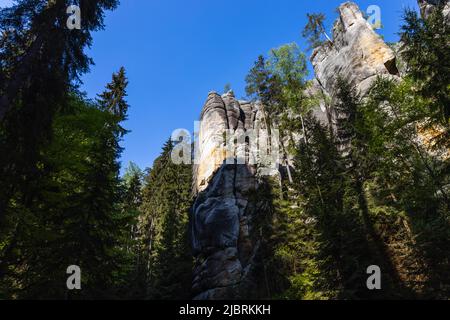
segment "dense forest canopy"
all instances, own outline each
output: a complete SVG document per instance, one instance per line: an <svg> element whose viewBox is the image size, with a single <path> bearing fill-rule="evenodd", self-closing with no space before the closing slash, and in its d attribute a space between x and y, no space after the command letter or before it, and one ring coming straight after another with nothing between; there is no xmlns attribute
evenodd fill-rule
<svg viewBox="0 0 450 320"><path fill-rule="evenodd" d="M259 218L264 266L264 289L260 296L269 299L337 299L416 298L448 299L450 295L450 80L449 26L440 10L436 10L426 19L407 9L401 29L402 59L407 71L399 82L378 78L366 97L360 97L347 80L337 75L335 95L325 102L338 115L334 128L326 126L314 117L312 109L322 97L306 95L310 85L305 53L294 43L286 44L258 57L246 78L248 99L262 102L269 123L276 124L283 137L299 131L303 139L284 145L296 163L282 181L266 180L264 191L255 196L265 204ZM191 250L189 221L192 202L192 165L175 165L170 158L175 142L168 139L151 168L142 170L132 162L120 176L121 140L128 132L123 123L128 118L127 81L126 69L113 70L112 78L95 100L89 99L79 90L80 78L93 62L84 52L92 43L92 32L102 29L105 11L117 8L117 0L81 0L83 29L75 34L66 28L66 9L72 1L21 0L0 13L0 299L190 299L194 261ZM333 43L323 28L324 14L308 14L308 24L302 33L312 48ZM383 290L373 292L366 289L366 267L374 264L383 268ZM69 291L66 286L67 268L70 264L80 266L83 275L82 290ZM416 138L422 135L429 137L426 144Z"/></svg>

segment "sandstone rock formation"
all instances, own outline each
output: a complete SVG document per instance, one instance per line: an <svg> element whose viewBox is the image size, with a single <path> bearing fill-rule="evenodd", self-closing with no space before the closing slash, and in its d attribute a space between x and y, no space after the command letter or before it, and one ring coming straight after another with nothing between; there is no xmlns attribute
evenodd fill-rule
<svg viewBox="0 0 450 320"><path fill-rule="evenodd" d="M228 299L241 297L249 298L254 291L255 282L253 278L254 259L258 251L258 241L252 236L253 230L252 221L258 213L249 196L258 189L258 164L238 164L232 153L226 145L224 134L227 130L244 132L251 129L264 128L265 124L260 104L236 100L232 92L221 96L211 91L201 114L201 122L198 135L198 156L200 160L194 169L194 187L196 198L192 211L191 225L192 231L192 241L196 263L194 272L193 289L196 299Z"/></svg>
<svg viewBox="0 0 450 320"><path fill-rule="evenodd" d="M338 7L339 17L333 26L333 44L328 43L314 50L311 59L314 69L316 78L326 93L331 96L334 90L338 76L348 80L352 84L353 84L361 95L365 95L378 75L391 76L395 76L399 73L396 67L396 57L393 51L385 43L380 36L375 33L370 25L364 18L363 14L355 3L351 2L347 2Z"/></svg>
<svg viewBox="0 0 450 320"><path fill-rule="evenodd" d="M447 21L450 21L450 0L418 0L419 6L420 7L422 16L426 18L440 5L444 5L443 9L443 13L444 15L447 19Z"/></svg>

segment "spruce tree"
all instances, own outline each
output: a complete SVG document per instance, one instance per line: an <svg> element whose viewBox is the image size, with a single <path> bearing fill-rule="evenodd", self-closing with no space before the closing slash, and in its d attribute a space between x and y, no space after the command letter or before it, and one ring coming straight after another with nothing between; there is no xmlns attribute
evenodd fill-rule
<svg viewBox="0 0 450 320"><path fill-rule="evenodd" d="M123 98L113 102L105 100L101 102L115 107L105 111L101 105L90 103L78 96L73 96L70 103L72 112L55 118L53 126L53 140L44 150L41 165L41 177L37 182L38 190L34 199L31 203L15 202L11 209L22 214L9 215L7 222L15 226L14 239L3 238L11 249L2 252L2 265L6 271L6 278L11 280L13 292L18 298L47 299L94 299L119 297L133 263L133 255L128 249L134 217L121 209L123 191L119 177L119 167L118 160L121 150L119 143L125 131L120 124L127 114L115 104L128 107ZM66 270L69 265L78 265L82 271L82 290L69 292L65 285L67 277ZM114 114L108 110L120 110L120 114ZM126 96L123 91L120 96ZM114 79L111 86L115 85Z"/></svg>
<svg viewBox="0 0 450 320"><path fill-rule="evenodd" d="M421 142L418 138L423 119L430 118L434 112L429 106L429 99L418 93L416 82L408 76L400 83L379 79L375 84L367 100L361 107L366 135L367 154L365 158L370 160L371 178L365 183L371 211L377 212L376 223L383 238L395 244L395 254L397 267L403 279L404 286L414 291L415 296L430 298L441 298L448 295L450 274L444 266L448 265L449 255L447 248L450 231L447 221L449 216L448 193L446 187L449 183L448 159L442 158L440 153L431 152L432 146Z"/></svg>
<svg viewBox="0 0 450 320"><path fill-rule="evenodd" d="M143 202L142 209L144 213L140 227L143 237L144 249L147 253L148 269L148 297L155 299L189 299L190 295L192 279L192 256L188 234L189 212L191 205L192 169L191 165L175 165L171 159L171 153L173 149L173 144L170 140L165 143L161 156L155 162L146 179L146 184L143 191Z"/></svg>
<svg viewBox="0 0 450 320"><path fill-rule="evenodd" d="M122 184L123 194L122 198L121 209L123 216L129 219L129 223L125 228L123 241L121 245L130 259L129 264L128 273L124 274L124 278L123 285L120 289L120 296L129 298L142 299L146 297L146 268L142 243L140 242L139 219L143 213L141 209L143 197L142 197L144 174L138 166L131 161L122 178Z"/></svg>
<svg viewBox="0 0 450 320"><path fill-rule="evenodd" d="M0 11L0 33L2 34L0 42L0 152L2 156L0 162L0 226L9 206L10 200L14 197L22 197L25 202L30 202L36 192L39 169L40 151L50 140L53 119L58 111L67 109L70 93L79 82L80 76L88 70L92 61L83 51L92 44L92 32L103 28L104 11L113 9L118 5L118 0L82 0L76 1L60 0L56 1L38 0L21 0L10 8L5 8ZM69 30L66 25L67 18L66 9L74 3L81 8L82 30Z"/></svg>
<svg viewBox="0 0 450 320"><path fill-rule="evenodd" d="M281 88L278 79L271 71L268 67L266 59L261 55L254 64L254 67L250 71L246 78L246 90L247 96L255 100L259 100L262 104L268 108L274 108L277 104L277 99L280 93Z"/></svg>
<svg viewBox="0 0 450 320"><path fill-rule="evenodd" d="M436 8L426 19L418 16L417 12L410 10L406 10L404 14L404 23L401 29L400 35L405 48L402 52L402 57L407 65L407 75L413 79L416 91L423 97L429 99L428 103L430 112L422 120L427 126L436 129L437 125L440 133L434 138L438 146L442 146L448 149L450 146L450 109L450 88L448 84L450 83L450 24L445 17L443 12L445 1L441 1Z"/></svg>

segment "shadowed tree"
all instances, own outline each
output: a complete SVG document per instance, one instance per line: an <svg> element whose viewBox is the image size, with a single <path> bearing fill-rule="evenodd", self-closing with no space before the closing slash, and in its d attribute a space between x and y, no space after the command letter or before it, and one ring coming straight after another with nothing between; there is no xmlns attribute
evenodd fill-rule
<svg viewBox="0 0 450 320"><path fill-rule="evenodd" d="M450 24L443 15L443 7L446 1L442 1L436 9L429 15L427 19L420 18L416 12L412 10L406 10L404 14L404 25L402 26L400 35L404 44L404 49L402 56L408 66L407 71L407 75L415 81L416 89L421 96L429 99L429 108L431 112L422 120L430 127L437 125L443 128L435 139L438 146L450 147L450 44Z"/></svg>
<svg viewBox="0 0 450 320"><path fill-rule="evenodd" d="M0 82L0 152L2 156L0 160L0 219L4 218L11 197L18 192L22 194L26 203L32 197L38 175L39 150L51 140L51 128L54 117L58 111L67 109L70 91L79 83L80 76L88 70L92 61L83 51L93 43L91 33L103 28L104 11L113 9L118 5L118 0L80 0L76 1L62 0L55 1L39 0L21 0L9 8L5 8L0 11ZM69 30L66 25L68 17L66 11L69 5L78 5L81 9L82 30Z"/></svg>

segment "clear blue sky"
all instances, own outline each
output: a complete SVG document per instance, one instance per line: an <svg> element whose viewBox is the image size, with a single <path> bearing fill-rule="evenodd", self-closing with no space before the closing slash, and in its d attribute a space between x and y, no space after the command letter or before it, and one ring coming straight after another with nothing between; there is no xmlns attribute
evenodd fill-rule
<svg viewBox="0 0 450 320"><path fill-rule="evenodd" d="M102 91L106 83L110 81L112 72L117 71L123 64L129 76L128 100L130 105L129 119L124 127L132 131L125 138L122 144L125 149L122 158L124 167L130 161L137 163L141 168L150 167L174 129L181 128L193 130L193 122L198 119L202 107L209 91L214 90L222 92L225 84L230 83L238 97L244 96L245 76L259 54L266 54L271 48L295 41L303 48L307 47L299 34L305 23L306 13L321 12L327 14L329 29L337 15L335 10L342 0L123 0L117 10L108 13L105 21L106 29L95 34L93 47L88 53L94 58L95 64L84 78L83 90L91 97ZM383 29L379 31L387 41L396 41L404 7L417 8L416 0L361 0L356 2L364 12L369 5L377 5L381 7ZM11 0L0 0L0 6L8 4Z"/></svg>

